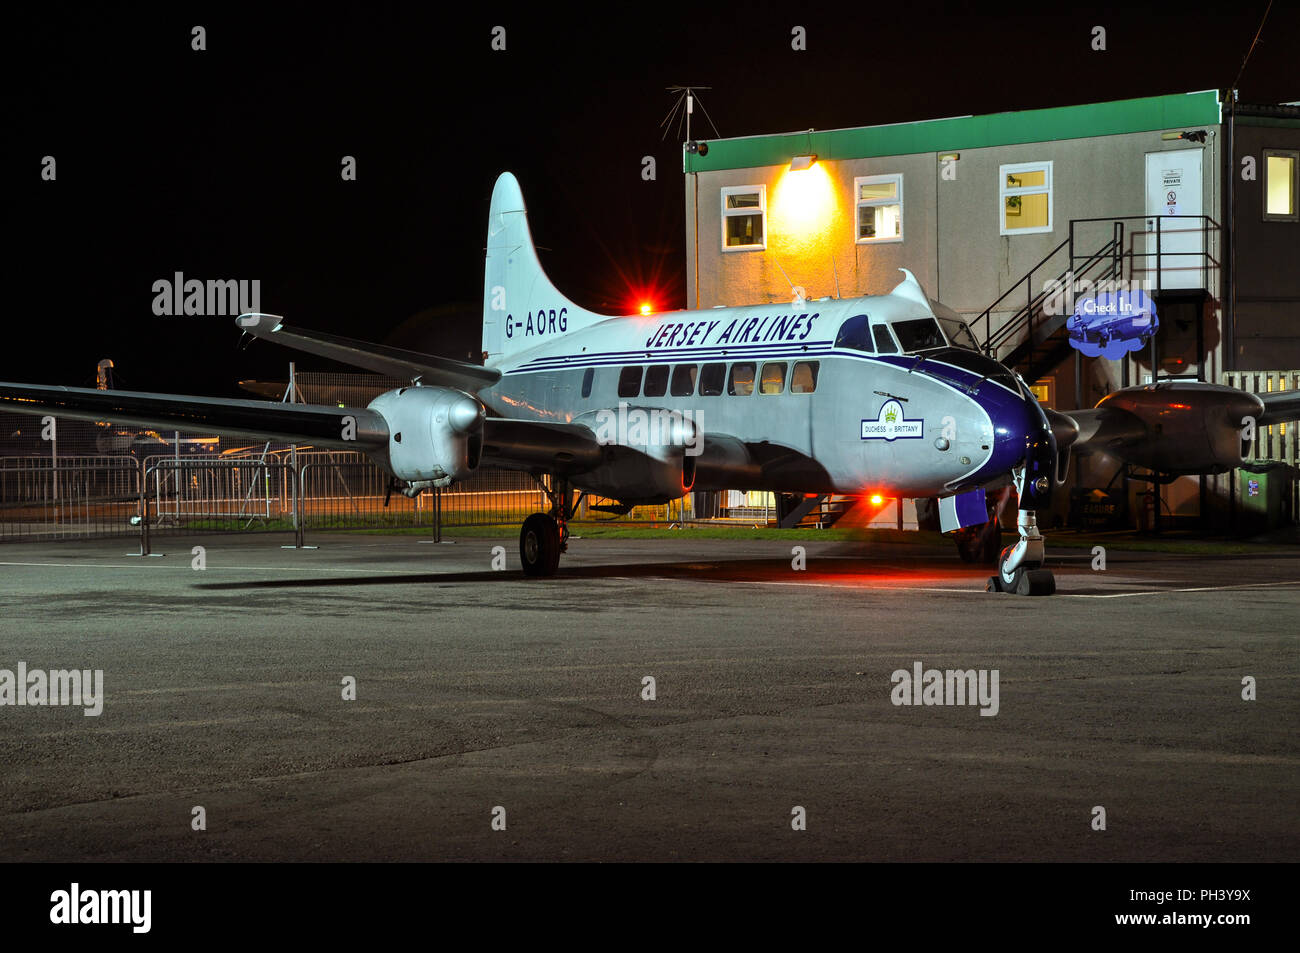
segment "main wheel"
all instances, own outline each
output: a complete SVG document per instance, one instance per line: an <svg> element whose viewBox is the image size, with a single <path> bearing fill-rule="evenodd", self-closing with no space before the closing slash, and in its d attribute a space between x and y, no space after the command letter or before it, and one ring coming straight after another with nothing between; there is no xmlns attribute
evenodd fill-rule
<svg viewBox="0 0 1300 953"><path fill-rule="evenodd" d="M527 518L521 527L520 540L520 556L523 573L530 576L549 576L554 574L558 567L561 549L560 531L556 520L547 514L535 513Z"/></svg>

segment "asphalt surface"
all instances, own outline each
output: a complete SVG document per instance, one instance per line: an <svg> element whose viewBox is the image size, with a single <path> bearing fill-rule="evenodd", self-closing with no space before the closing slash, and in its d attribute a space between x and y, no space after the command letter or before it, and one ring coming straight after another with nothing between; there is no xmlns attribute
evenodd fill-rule
<svg viewBox="0 0 1300 953"><path fill-rule="evenodd" d="M77 707L0 706L0 860L930 860L1239 861L1298 860L1300 551L1225 557L1108 553L1106 571L1093 571L1087 550L1053 554L1060 594L1042 599L984 593L985 572L925 547L806 542L807 569L791 569L791 544L690 539L573 541L556 579L523 579L514 536L436 544L408 536L316 535L317 551L282 550L283 536L160 539L161 558L130 558L126 540L0 546L0 669L103 669L103 714L89 718ZM984 717L976 705L893 705L891 672L924 668L998 671L998 714ZM507 571L491 569L494 545L505 546ZM1256 679L1258 700L1242 700L1244 676ZM193 545L205 546L206 570L192 569ZM194 807L205 808L206 830L191 829ZM806 811L806 831L791 828L796 806ZM642 699L644 677L655 678L655 701ZM356 679L356 700L343 700L345 677ZM1106 830L1093 830L1096 806L1106 809ZM505 830L492 829L495 807L504 808Z"/></svg>

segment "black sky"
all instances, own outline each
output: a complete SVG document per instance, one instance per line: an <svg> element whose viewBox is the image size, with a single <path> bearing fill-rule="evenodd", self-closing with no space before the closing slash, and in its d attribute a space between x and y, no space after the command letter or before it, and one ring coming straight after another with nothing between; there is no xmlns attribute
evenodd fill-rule
<svg viewBox="0 0 1300 953"><path fill-rule="evenodd" d="M1183 4L1086 6L1044 17L1025 16L1035 5L853 5L754 5L463 6L455 15L443 7L359 6L342 15L322 5L240 11L225 4L128 9L66 7L6 15L5 273L10 334L0 379L86 385L101 356L116 360L121 387L230 395L238 378L281 379L292 353L260 342L243 352L231 318L154 317L152 283L180 271L191 277L261 279L263 308L309 327L381 341L418 312L437 309L414 344L460 356L476 348L487 206L493 180L505 168L519 175L544 264L560 288L582 306L616 312L651 287L664 308L685 306L685 247L679 141L659 129L673 83L708 85L702 101L724 136L905 121L1228 87L1267 2L1242 2L1200 14ZM1243 101L1272 102L1300 100L1300 14L1289 4L1273 11L1241 84ZM792 51L789 30L798 23L807 29L808 51ZM340 158L357 157L358 181L340 181ZM492 26L506 26L507 51L490 50ZM1107 52L1089 49L1094 25L1107 28ZM57 181L39 180L44 155L57 158ZM205 26L208 50L191 51L190 29ZM640 179L644 155L658 159L657 181Z"/></svg>

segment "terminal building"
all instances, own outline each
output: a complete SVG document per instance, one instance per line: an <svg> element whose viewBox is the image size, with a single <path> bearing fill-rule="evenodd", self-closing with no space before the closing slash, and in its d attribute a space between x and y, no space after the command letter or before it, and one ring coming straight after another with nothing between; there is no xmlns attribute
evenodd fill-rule
<svg viewBox="0 0 1300 953"><path fill-rule="evenodd" d="M1298 386L1300 360L1300 104L1249 105L1214 91L895 124L687 142L684 154L689 308L888 293L907 267L932 297L963 315L978 345L1021 373L1045 404L1059 411L1090 406L1120 387L1168 378L1201 379L1260 391ZM1070 346L1066 326L1073 289L1082 294L1106 281L1143 289L1155 303L1160 326L1149 347L1118 360L1085 357ZM1178 480L1164 489L1162 513L1199 518L1233 502L1236 475ZM1082 460L1070 480L1086 487L1118 486L1118 462L1096 456ZM1296 434L1272 427L1269 455L1295 467ZM1136 484L1126 501L1136 506Z"/></svg>

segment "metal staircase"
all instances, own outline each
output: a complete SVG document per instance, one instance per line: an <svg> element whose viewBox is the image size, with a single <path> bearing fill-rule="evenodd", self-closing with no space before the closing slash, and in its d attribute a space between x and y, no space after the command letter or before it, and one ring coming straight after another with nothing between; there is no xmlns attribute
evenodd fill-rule
<svg viewBox="0 0 1300 953"><path fill-rule="evenodd" d="M1205 237L1219 225L1207 216L1124 216L1112 218L1070 220L1068 236L969 324L987 354L1016 370L1031 384L1051 372L1071 351L1066 323L1073 309L1067 305L1060 306L1044 275L1053 275L1058 289L1085 280L1095 285L1154 275L1153 297L1159 302L1162 296L1161 279L1167 260L1201 259L1201 293L1209 288L1209 269L1218 265L1207 252L1208 242L1203 239L1200 252L1162 249L1164 224L1179 225L1186 219L1196 220ZM1080 227L1092 227L1110 225L1110 237L1091 251L1078 252ZM1005 322L994 326L994 312L1005 313L1017 299L1025 302ZM1142 239L1151 250L1139 251L1125 247L1126 240ZM1125 224L1137 220L1148 224L1133 229Z"/></svg>
<svg viewBox="0 0 1300 953"><path fill-rule="evenodd" d="M777 494L778 528L830 528L860 501L860 496L829 494L802 496L795 494Z"/></svg>

